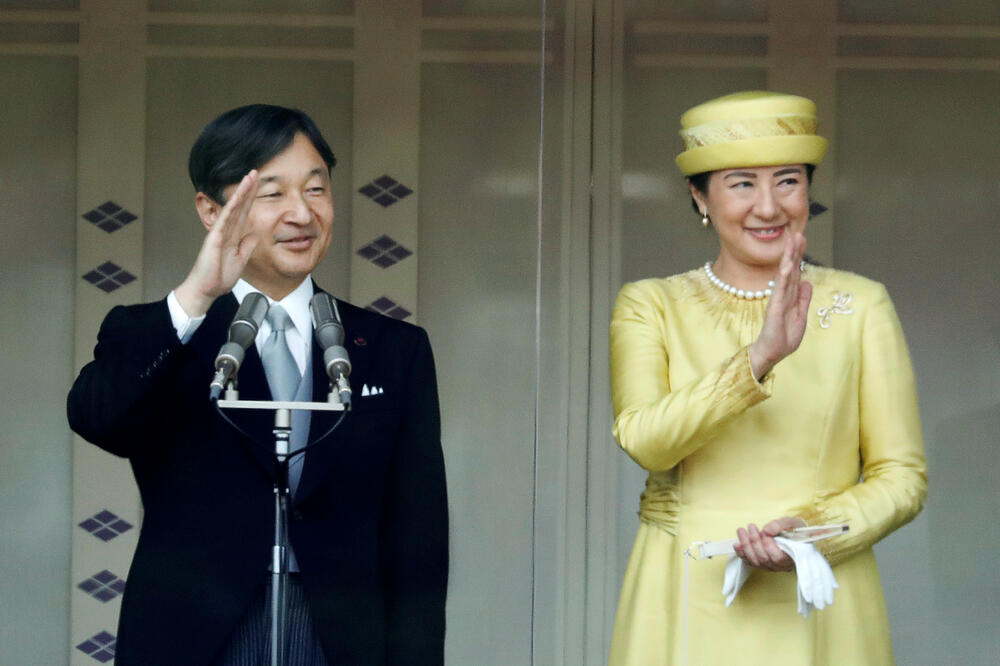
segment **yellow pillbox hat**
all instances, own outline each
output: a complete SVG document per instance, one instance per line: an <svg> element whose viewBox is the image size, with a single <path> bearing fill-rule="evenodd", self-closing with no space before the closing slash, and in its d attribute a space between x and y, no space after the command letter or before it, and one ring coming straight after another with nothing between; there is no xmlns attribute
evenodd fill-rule
<svg viewBox="0 0 1000 666"><path fill-rule="evenodd" d="M758 91L733 93L695 106L681 116L681 134L685 149L675 160L685 176L727 168L766 166L789 164L820 164L827 150L828 140L816 135L817 121L815 104L807 98L786 94Z"/></svg>

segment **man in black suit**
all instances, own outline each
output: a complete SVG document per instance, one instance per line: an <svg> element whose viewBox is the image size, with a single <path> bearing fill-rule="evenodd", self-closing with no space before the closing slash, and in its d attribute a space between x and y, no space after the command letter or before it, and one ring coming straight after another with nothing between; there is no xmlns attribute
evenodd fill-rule
<svg viewBox="0 0 1000 666"><path fill-rule="evenodd" d="M307 303L317 288L309 276L330 245L333 216L330 176L336 158L312 121L301 111L255 104L227 112L207 126L193 148L189 166L196 191L196 208L208 233L188 277L165 298L155 303L113 308L101 326L93 361L84 367L68 395L70 426L87 440L130 461L145 508L138 545L126 585L118 634L116 663L127 666L229 666L267 663L269 625L267 607L275 476L271 412L238 409L231 416L249 436L242 435L221 418L207 396L215 358L242 297L257 290L288 313L292 325L286 331L287 346L301 373L297 399L327 401L328 384L320 348L313 343ZM443 664L444 610L447 576L447 503L434 366L427 334L420 328L337 301L353 366L351 381L357 387L353 407L333 435L295 460L289 531L293 565L289 586L291 622L289 664L308 666L351 664ZM272 326L267 322L238 372L241 399L270 400L269 380L259 354ZM296 411L292 435L311 442L329 429L335 416L316 411L303 422Z"/></svg>

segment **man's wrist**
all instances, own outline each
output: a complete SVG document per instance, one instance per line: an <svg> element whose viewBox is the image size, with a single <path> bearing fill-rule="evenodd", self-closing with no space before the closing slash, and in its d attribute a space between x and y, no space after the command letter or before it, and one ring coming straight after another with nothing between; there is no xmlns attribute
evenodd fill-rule
<svg viewBox="0 0 1000 666"><path fill-rule="evenodd" d="M189 286L186 281L174 289L174 293L179 305L190 318L195 319L204 316L216 298L210 297Z"/></svg>

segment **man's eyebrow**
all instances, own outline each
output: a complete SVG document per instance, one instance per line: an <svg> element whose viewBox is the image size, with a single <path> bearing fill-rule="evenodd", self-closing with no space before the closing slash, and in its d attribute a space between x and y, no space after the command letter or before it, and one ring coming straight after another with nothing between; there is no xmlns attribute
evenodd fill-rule
<svg viewBox="0 0 1000 666"><path fill-rule="evenodd" d="M259 179L260 184L276 182L282 180L281 176L277 175L272 175L268 176L261 176ZM310 178L324 173L324 169L318 166L308 171L307 177Z"/></svg>

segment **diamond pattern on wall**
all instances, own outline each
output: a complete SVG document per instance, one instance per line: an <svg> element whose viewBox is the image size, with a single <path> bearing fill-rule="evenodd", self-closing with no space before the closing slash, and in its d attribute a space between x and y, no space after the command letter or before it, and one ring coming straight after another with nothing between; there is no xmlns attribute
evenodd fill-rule
<svg viewBox="0 0 1000 666"><path fill-rule="evenodd" d="M76 648L101 663L106 663L114 659L116 646L116 637L105 631L101 631L85 641L77 645Z"/></svg>
<svg viewBox="0 0 1000 666"><path fill-rule="evenodd" d="M809 218L811 219L827 211L829 209L822 204L814 201L810 201L809 210Z"/></svg>
<svg viewBox="0 0 1000 666"><path fill-rule="evenodd" d="M83 214L82 217L107 233L112 233L137 219L137 216L118 205L112 201L107 201L99 206Z"/></svg>
<svg viewBox="0 0 1000 666"><path fill-rule="evenodd" d="M105 603L118 596L123 593L125 586L125 581L108 570L103 570L78 584L77 587L93 597Z"/></svg>
<svg viewBox="0 0 1000 666"><path fill-rule="evenodd" d="M386 235L381 236L357 250L357 254L362 257L383 268L387 268L414 254L410 250L397 243L394 239Z"/></svg>
<svg viewBox="0 0 1000 666"><path fill-rule="evenodd" d="M80 523L79 526L101 540L106 542L113 539L132 528L133 526L110 511L105 509Z"/></svg>
<svg viewBox="0 0 1000 666"><path fill-rule="evenodd" d="M109 293L135 280L135 276L112 262L108 261L82 276L87 281L106 292Z"/></svg>
<svg viewBox="0 0 1000 666"><path fill-rule="evenodd" d="M368 305L366 309L401 320L405 319L411 315L412 313L388 298L383 296Z"/></svg>
<svg viewBox="0 0 1000 666"><path fill-rule="evenodd" d="M403 198L413 193L413 190L388 175L384 175L359 188L359 192L384 207L388 207Z"/></svg>

